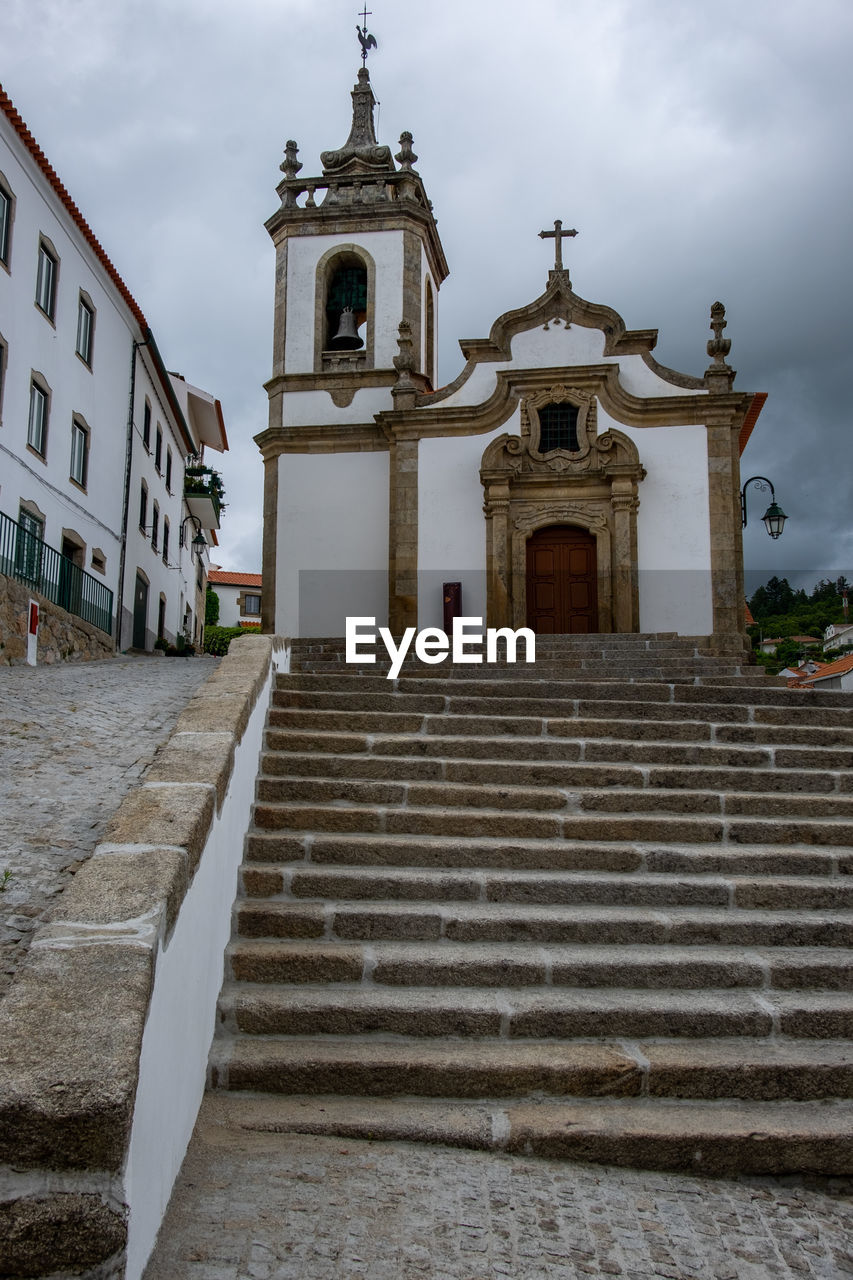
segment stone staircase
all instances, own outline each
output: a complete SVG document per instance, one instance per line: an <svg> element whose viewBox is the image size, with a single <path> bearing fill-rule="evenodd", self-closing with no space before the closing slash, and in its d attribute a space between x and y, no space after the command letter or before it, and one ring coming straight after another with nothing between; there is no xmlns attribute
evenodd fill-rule
<svg viewBox="0 0 853 1280"><path fill-rule="evenodd" d="M277 678L211 1060L210 1078L245 1127L436 1141L607 1162L720 1172L853 1171L853 694L793 691L697 641L667 636L539 637L536 666L405 666L397 682L384 679L385 665L347 666L341 641L294 641L291 674Z"/></svg>

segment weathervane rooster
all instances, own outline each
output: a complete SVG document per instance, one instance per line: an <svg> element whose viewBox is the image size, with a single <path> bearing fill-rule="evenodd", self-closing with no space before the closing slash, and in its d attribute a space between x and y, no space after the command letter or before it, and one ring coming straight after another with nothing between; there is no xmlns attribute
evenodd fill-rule
<svg viewBox="0 0 853 1280"><path fill-rule="evenodd" d="M378 48L377 42L374 36L368 32L366 24L366 18L370 15L370 11L366 11L366 6L361 15L364 26L357 25L358 38L361 46L363 63L366 65L366 61L368 53L371 48Z"/></svg>

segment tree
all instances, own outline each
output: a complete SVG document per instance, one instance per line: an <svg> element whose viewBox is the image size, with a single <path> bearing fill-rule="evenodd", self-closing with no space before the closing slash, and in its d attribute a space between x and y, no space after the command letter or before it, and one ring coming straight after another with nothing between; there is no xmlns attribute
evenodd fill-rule
<svg viewBox="0 0 853 1280"><path fill-rule="evenodd" d="M207 586L205 604L205 626L217 625L220 612L220 601L218 596L209 583Z"/></svg>
<svg viewBox="0 0 853 1280"><path fill-rule="evenodd" d="M750 600L750 607L753 617L757 620L776 615L786 614L796 605L798 595L802 595L805 601L804 593L795 593L786 578L781 579L775 576L770 579L766 585L758 588Z"/></svg>

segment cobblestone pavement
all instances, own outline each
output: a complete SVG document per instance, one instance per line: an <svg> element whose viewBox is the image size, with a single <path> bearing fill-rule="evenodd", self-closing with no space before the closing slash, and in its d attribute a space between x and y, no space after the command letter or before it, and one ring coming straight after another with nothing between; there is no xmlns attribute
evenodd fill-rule
<svg viewBox="0 0 853 1280"><path fill-rule="evenodd" d="M0 668L0 882L10 873L0 897L0 997L25 953L31 932L79 865L90 855L125 792L136 783L173 727L185 703L220 661L210 657L176 659L123 656L94 662Z"/></svg>
<svg viewBox="0 0 853 1280"><path fill-rule="evenodd" d="M755 1178L734 1181L609 1168L440 1147L246 1131L221 1123L222 1101L207 1097L154 1254L143 1280L416 1280L583 1280L587 1277L621 1277L625 1280L845 1280L853 1275L853 1187L850 1182Z"/></svg>

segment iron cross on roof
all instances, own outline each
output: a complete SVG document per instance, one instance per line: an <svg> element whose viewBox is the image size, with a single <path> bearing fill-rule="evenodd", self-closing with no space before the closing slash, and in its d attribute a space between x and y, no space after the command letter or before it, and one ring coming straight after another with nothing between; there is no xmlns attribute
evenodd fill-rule
<svg viewBox="0 0 853 1280"><path fill-rule="evenodd" d="M565 237L575 237L578 233L576 229L566 230L562 230L562 220L555 220L553 231L540 231L539 238L555 238L555 270L562 271L564 268L562 257L562 239Z"/></svg>
<svg viewBox="0 0 853 1280"><path fill-rule="evenodd" d="M371 48L378 48L377 42L374 36L368 32L366 22L367 16L372 16L372 11L367 11L365 2L364 8L359 15L362 19L363 26L357 25L358 38L361 46L363 63L366 67L366 61L368 53Z"/></svg>

